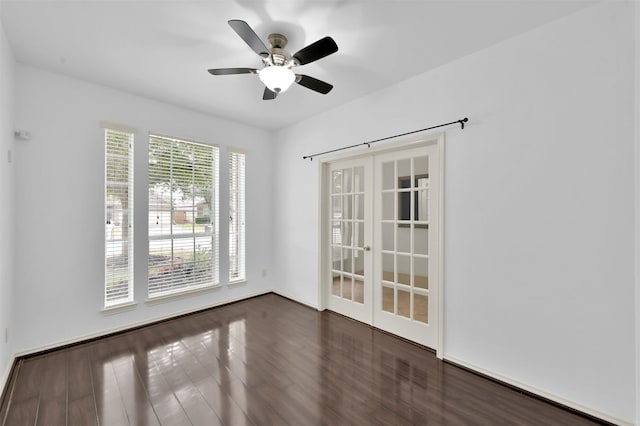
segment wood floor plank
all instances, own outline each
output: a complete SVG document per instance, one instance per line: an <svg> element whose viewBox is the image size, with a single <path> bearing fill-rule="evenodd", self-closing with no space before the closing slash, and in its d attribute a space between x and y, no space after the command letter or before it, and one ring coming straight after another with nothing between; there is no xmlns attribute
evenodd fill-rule
<svg viewBox="0 0 640 426"><path fill-rule="evenodd" d="M249 426L253 424L248 417L229 394L228 390L209 377L202 379L195 384L203 397L208 404L216 413L225 425Z"/></svg>
<svg viewBox="0 0 640 426"><path fill-rule="evenodd" d="M330 312L319 312L273 294L269 294L38 356L21 360L16 371L11 402L0 409L7 414L4 426L41 425L230 425L237 426L280 425L444 425L546 425L550 424L577 425L599 424L597 420L569 411L436 359L433 352Z"/></svg>
<svg viewBox="0 0 640 426"><path fill-rule="evenodd" d="M158 367L153 365L144 373L146 377L143 381L144 382L154 411L159 421L162 425L171 424L182 425L187 425L191 424L190 420Z"/></svg>
<svg viewBox="0 0 640 426"><path fill-rule="evenodd" d="M290 424L275 410L258 393L254 391L254 386L248 386L240 380L232 380L228 385L223 388L230 397L241 407L243 411L254 425L283 425Z"/></svg>
<svg viewBox="0 0 640 426"><path fill-rule="evenodd" d="M175 391L175 394L190 420L193 425L222 425L222 423L215 412L203 397L198 388L194 385L189 385Z"/></svg>
<svg viewBox="0 0 640 426"><path fill-rule="evenodd" d="M37 426L65 426L67 423L67 406L66 395L56 398L49 397L45 400L39 402L37 422L36 423Z"/></svg>
<svg viewBox="0 0 640 426"><path fill-rule="evenodd" d="M194 383L198 378L208 376L206 371L180 342L176 341L153 353L154 360L166 382L192 424L196 425L205 424L215 425L222 424L214 410L206 401Z"/></svg>
<svg viewBox="0 0 640 426"><path fill-rule="evenodd" d="M88 395L83 397L73 399L68 402L67 423L70 426L89 426L98 425L98 421L96 411L94 397Z"/></svg>
<svg viewBox="0 0 640 426"><path fill-rule="evenodd" d="M34 425L37 419L38 397L26 398L28 399L23 398L19 401L14 402L13 400L9 408L5 422L6 426L15 425Z"/></svg>
<svg viewBox="0 0 640 426"><path fill-rule="evenodd" d="M124 403L113 369L112 362L91 362L91 368L97 415L99 424L122 425L130 424L129 422Z"/></svg>
<svg viewBox="0 0 640 426"><path fill-rule="evenodd" d="M318 406L315 402L306 400L302 402L293 398L273 398L273 394L279 394L288 392L291 388L283 389L278 389L265 384L254 388L253 390L263 401L271 406L288 424L295 425L317 424L317 419L319 419L319 413Z"/></svg>
<svg viewBox="0 0 640 426"><path fill-rule="evenodd" d="M44 363L41 357L36 357L34 358L24 360L21 365L19 375L14 388L12 398L12 403L19 403L27 400L31 400L39 396L39 389L38 385L41 372L41 368Z"/></svg>
<svg viewBox="0 0 640 426"><path fill-rule="evenodd" d="M40 375L39 394L40 396L38 410L37 425L50 426L65 426L67 422L67 351L60 351L44 357Z"/></svg>
<svg viewBox="0 0 640 426"><path fill-rule="evenodd" d="M68 368L67 372L68 394L68 401L70 402L88 397L93 398L93 388L88 356L88 346L79 346L68 352Z"/></svg>
<svg viewBox="0 0 640 426"><path fill-rule="evenodd" d="M147 391L141 379L141 377L132 359L121 361L113 361L114 373L126 412L130 424L138 425L159 426L160 423L151 404Z"/></svg>

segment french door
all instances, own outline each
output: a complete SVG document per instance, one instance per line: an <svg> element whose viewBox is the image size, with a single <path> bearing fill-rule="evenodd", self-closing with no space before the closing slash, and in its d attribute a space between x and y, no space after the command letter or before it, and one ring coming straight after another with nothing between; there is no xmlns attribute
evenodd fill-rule
<svg viewBox="0 0 640 426"><path fill-rule="evenodd" d="M438 298L439 226L440 172L437 144L420 147L373 155L365 158L335 162L329 165L328 198L330 230L329 246L331 271L326 288L327 308L432 348L438 348Z"/></svg>
<svg viewBox="0 0 640 426"><path fill-rule="evenodd" d="M372 255L371 251L372 231L372 162L369 158L336 162L330 164L328 176L329 199L327 204L329 208L329 257L330 269L327 300L329 309L371 325L372 319L372 300L371 296L372 274Z"/></svg>
<svg viewBox="0 0 640 426"><path fill-rule="evenodd" d="M373 296L374 306L374 326L433 348L437 346L437 316L438 300L437 289L438 253L438 218L439 182L439 166L437 146L432 145L425 147L375 156L375 251L373 276L375 284Z"/></svg>

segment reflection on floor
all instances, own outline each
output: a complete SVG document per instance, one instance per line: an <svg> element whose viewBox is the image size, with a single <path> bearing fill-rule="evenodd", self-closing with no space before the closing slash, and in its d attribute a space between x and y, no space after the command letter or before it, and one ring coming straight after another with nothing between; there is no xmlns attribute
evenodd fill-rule
<svg viewBox="0 0 640 426"><path fill-rule="evenodd" d="M433 353L415 345L328 311L320 312L275 295L269 294L48 353L20 360L16 371L9 380L6 398L0 406L0 423L4 426L39 425L199 425L444 425L583 425L595 423L585 418L438 360Z"/></svg>

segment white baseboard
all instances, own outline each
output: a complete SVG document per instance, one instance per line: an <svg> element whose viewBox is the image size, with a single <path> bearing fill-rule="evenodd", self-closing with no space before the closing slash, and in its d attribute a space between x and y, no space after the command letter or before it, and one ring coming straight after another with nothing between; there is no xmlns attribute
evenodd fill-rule
<svg viewBox="0 0 640 426"><path fill-rule="evenodd" d="M625 421L606 414L566 399L512 379L474 365L452 356L445 354L444 359L460 366L515 387L570 408L614 424L629 426L633 426L632 422Z"/></svg>
<svg viewBox="0 0 640 426"><path fill-rule="evenodd" d="M152 318L142 321L128 324L124 326L101 331L71 339L57 342L38 347L28 349L15 354L15 358L26 356L40 352L52 350L69 345L110 335L114 333L122 332L177 317L235 302L270 293L272 293L271 289L248 294L240 297L226 299L212 304L201 306L197 308L180 311L170 314Z"/></svg>
<svg viewBox="0 0 640 426"><path fill-rule="evenodd" d="M285 292L284 292L277 290L275 290L271 291L275 294L294 301L298 303L306 306L316 310L320 310L318 305L315 305L308 302L302 300L296 297L290 295Z"/></svg>

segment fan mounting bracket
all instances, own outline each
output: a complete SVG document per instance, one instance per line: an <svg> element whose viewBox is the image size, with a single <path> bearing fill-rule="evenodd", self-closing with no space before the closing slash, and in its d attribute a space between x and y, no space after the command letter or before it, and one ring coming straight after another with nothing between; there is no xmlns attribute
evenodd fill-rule
<svg viewBox="0 0 640 426"><path fill-rule="evenodd" d="M273 33L269 35L267 39L272 48L283 49L284 49L288 42L288 39L284 35L277 33Z"/></svg>

